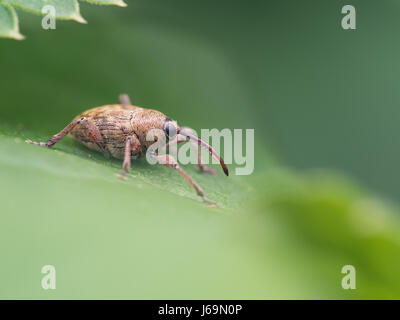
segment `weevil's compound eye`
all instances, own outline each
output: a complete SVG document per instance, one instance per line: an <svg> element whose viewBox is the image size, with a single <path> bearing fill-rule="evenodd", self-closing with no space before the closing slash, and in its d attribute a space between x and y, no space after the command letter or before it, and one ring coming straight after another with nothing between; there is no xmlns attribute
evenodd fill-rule
<svg viewBox="0 0 400 320"><path fill-rule="evenodd" d="M177 134L177 130L175 125L171 122L170 121L166 123L165 127L165 131L168 137L173 137Z"/></svg>

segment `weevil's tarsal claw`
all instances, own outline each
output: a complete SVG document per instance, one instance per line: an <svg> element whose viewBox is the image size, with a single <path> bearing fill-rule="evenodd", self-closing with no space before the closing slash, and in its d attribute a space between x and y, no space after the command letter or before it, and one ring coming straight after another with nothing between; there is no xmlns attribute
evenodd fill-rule
<svg viewBox="0 0 400 320"><path fill-rule="evenodd" d="M117 174L116 173L116 177L122 180L127 180L127 175L125 171L123 171L121 172Z"/></svg>
<svg viewBox="0 0 400 320"><path fill-rule="evenodd" d="M218 203L207 199L204 195L202 198L202 199L204 203L211 207L218 207Z"/></svg>
<svg viewBox="0 0 400 320"><path fill-rule="evenodd" d="M196 136L195 136L187 131L187 130L182 129L179 133L195 141L201 146L204 148L208 149L208 150L212 157L218 161L219 161L220 164L226 176L229 176L229 172L228 169L223 160L220 156L215 150L214 148L213 148L207 143Z"/></svg>

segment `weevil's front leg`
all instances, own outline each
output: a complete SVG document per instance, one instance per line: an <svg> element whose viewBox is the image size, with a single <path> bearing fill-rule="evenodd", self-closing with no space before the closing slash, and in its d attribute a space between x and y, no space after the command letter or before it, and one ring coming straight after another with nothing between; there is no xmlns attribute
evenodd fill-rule
<svg viewBox="0 0 400 320"><path fill-rule="evenodd" d="M208 174L215 175L217 174L217 170L210 168L207 167L203 164L201 156L201 151L198 145L195 141L189 139L189 141L192 145L196 151L198 156L198 162L197 164L200 171ZM177 134L176 137L167 144L167 150L171 145L176 144L177 144L188 141L187 137L181 134ZM182 130L187 130L194 131L191 129L186 127L181 129Z"/></svg>
<svg viewBox="0 0 400 320"><path fill-rule="evenodd" d="M157 162L168 167L172 168L176 170L184 177L186 181L190 183L196 191L198 195L202 198L203 202L204 202L210 205L217 206L217 203L209 200L206 198L202 189L189 175L187 175L185 171L180 167L175 158L170 155L166 154L167 155L153 155L153 156Z"/></svg>
<svg viewBox="0 0 400 320"><path fill-rule="evenodd" d="M76 120L75 120L68 125L60 132L52 137L46 142L36 142L29 139L28 138L25 142L32 144L33 144L46 147L51 147L53 146L69 133L73 130L74 127L83 122L88 120L84 117L81 118Z"/></svg>
<svg viewBox="0 0 400 320"><path fill-rule="evenodd" d="M119 97L119 104L124 105L132 105L129 97L127 94L121 94Z"/></svg>
<svg viewBox="0 0 400 320"><path fill-rule="evenodd" d="M168 153L170 147L175 144L183 143L184 142L188 142L188 138L180 134L177 134L175 137L166 144L166 149Z"/></svg>
<svg viewBox="0 0 400 320"><path fill-rule="evenodd" d="M123 179L127 178L126 177L126 174L130 172L131 166L131 153L132 149L135 153L140 153L141 151L141 144L139 140L136 135L131 135L133 136L128 136L126 140L124 157L123 166L123 171L117 176Z"/></svg>

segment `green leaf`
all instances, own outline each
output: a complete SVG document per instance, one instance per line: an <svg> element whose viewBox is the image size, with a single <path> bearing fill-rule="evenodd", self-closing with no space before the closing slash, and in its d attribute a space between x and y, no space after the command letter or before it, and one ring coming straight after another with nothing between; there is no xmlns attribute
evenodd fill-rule
<svg viewBox="0 0 400 320"><path fill-rule="evenodd" d="M0 3L0 37L10 38L18 40L23 40L24 36L20 34L19 29L18 18L14 9L13 8L2 3Z"/></svg>
<svg viewBox="0 0 400 320"><path fill-rule="evenodd" d="M44 261L50 260L57 268L62 268L62 289L54 293L57 298L103 298L161 299L165 298L212 299L244 299L272 297L286 299L400 298L400 278L396 272L400 266L399 220L393 209L334 176L305 174L301 175L275 168L253 180L251 192L258 197L255 202L248 198L249 192L234 179L227 179L221 175L214 177L202 175L189 168L184 167L202 185L213 200L217 200L230 207L223 209L210 208L200 202L193 191L175 171L161 166L150 166L144 161L135 161L128 180L122 181L115 177L121 166L121 161L108 160L67 138L51 149L25 144L22 136L4 128L0 134L0 188L2 212L0 219L0 248L3 255L0 298L46 298L46 293L38 284L30 269L39 270ZM347 264L355 265L360 286L355 293L341 289L341 267ZM241 202L240 210L231 209L236 202ZM26 276L19 282L14 280L21 274ZM35 134L24 132L26 136L38 138Z"/></svg>
<svg viewBox="0 0 400 320"><path fill-rule="evenodd" d="M253 128L255 120L263 115L264 105L248 103L253 91L248 91L250 86L258 89L256 79L246 78L220 51L219 43L210 43L197 35L171 25L168 20L155 15L150 22L134 18L147 12L132 10L131 26L127 27L126 20L88 5L93 28L77 33L71 28L61 28L56 32L42 32L37 26L37 20L27 15L26 25L36 40L25 44L24 50L0 41L0 60L7 61L2 67L1 87L8 88L2 91L0 114L0 249L1 255L0 298L17 299L91 299L100 298L237 299L294 298L309 299L400 298L400 248L398 211L352 183L338 181L337 175L321 176L279 168L271 162L266 142L271 138L260 130L256 135L256 169L252 175L240 177L219 175L215 177L200 174L194 166L183 167L201 186L210 199L220 202L222 209L209 208L201 203L192 188L174 170L160 166L151 166L141 160L132 163L132 172L125 182L114 177L121 169L121 161L105 158L66 137L51 150L26 144L23 139L44 140L61 129L72 118L87 108L115 102L117 93L128 92L135 104L153 107L178 120L179 124L199 128ZM40 286L41 266L52 263L57 269L57 289L50 293ZM357 290L343 290L341 268L347 264L355 265L357 272ZM275 79L280 79L278 68L273 70ZM246 70L248 60L237 64ZM47 53L50 40L53 46L51 55ZM205 29L210 22L202 18ZM21 87L21 79L30 84ZM282 99L279 91L275 103ZM259 158L264 151L268 156Z"/></svg>
<svg viewBox="0 0 400 320"><path fill-rule="evenodd" d="M33 13L38 14L42 14L42 8L47 5L55 6L56 14L56 18L66 20L74 20L80 23L86 23L86 20L82 17L80 13L79 4L77 0L22 0L3 0L4 3L11 5L16 8L24 10Z"/></svg>
<svg viewBox="0 0 400 320"><path fill-rule="evenodd" d="M126 7L128 5L122 0L82 0L90 3L100 5L114 5L122 7Z"/></svg>

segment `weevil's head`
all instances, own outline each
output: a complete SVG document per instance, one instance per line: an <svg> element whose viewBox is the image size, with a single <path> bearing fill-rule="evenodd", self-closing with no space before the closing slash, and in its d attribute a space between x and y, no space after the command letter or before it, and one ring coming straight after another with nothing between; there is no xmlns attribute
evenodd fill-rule
<svg viewBox="0 0 400 320"><path fill-rule="evenodd" d="M138 136L143 146L147 148L155 141L157 141L161 138L162 134L164 139L167 142L175 137L179 133L180 129L176 121L171 119L162 113L156 110L144 109L132 115L133 116L131 122L132 127L135 132Z"/></svg>
<svg viewBox="0 0 400 320"><path fill-rule="evenodd" d="M147 150L156 140L157 142L161 133L164 137L166 142L172 142L179 135L185 137L199 147L205 148L210 154L214 158L219 161L225 174L229 176L228 170L223 160L215 150L210 145L193 134L192 130L185 128L180 128L176 122L160 112L155 110L145 109L136 115L132 120L132 126L136 133L137 133L142 144Z"/></svg>

